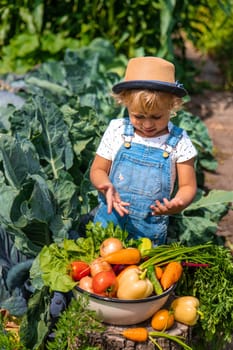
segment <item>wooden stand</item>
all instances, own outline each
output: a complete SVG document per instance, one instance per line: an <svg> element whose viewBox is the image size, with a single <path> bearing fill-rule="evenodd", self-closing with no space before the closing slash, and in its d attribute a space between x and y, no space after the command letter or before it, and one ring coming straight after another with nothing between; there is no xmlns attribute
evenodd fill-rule
<svg viewBox="0 0 233 350"><path fill-rule="evenodd" d="M120 326L106 325L106 330L102 333L94 333L90 334L90 344L93 346L98 346L101 348L99 349L108 350L153 350L157 349L156 347L150 340L146 342L141 343L137 343L129 340L124 339L120 334L124 328L135 327L146 327L150 331L154 331L150 326L150 320L143 323L133 326ZM191 338L191 328L185 325L176 322L174 325L167 333L177 336L182 336L184 342L188 344ZM161 346L163 350L180 350L183 348L178 344L165 338L155 338L156 342Z"/></svg>

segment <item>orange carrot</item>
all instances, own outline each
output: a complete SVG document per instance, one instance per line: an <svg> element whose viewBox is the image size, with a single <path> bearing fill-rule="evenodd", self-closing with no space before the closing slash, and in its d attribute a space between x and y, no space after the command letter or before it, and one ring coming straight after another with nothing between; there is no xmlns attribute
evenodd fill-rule
<svg viewBox="0 0 233 350"><path fill-rule="evenodd" d="M163 269L159 266L155 266L155 273L158 280L160 280L162 276L163 272Z"/></svg>
<svg viewBox="0 0 233 350"><path fill-rule="evenodd" d="M163 272L160 282L164 290L168 289L171 285L177 282L181 277L183 270L182 266L180 262L179 262L174 261L167 264Z"/></svg>
<svg viewBox="0 0 233 350"><path fill-rule="evenodd" d="M139 263L141 259L141 255L139 249L135 248L123 248L119 250L110 254L103 258L106 261L111 264L124 264L128 265L135 264Z"/></svg>
<svg viewBox="0 0 233 350"><path fill-rule="evenodd" d="M149 340L157 347L155 348L160 348L157 342L152 338L156 337L161 338L161 337L175 342L181 346L184 350L191 350L193 349L181 340L182 337L173 335L166 332L158 331L154 331L148 332L147 328L141 327L137 327L139 328L130 328L124 329L121 333L125 338L131 340L135 342L144 342L148 340Z"/></svg>
<svg viewBox="0 0 233 350"><path fill-rule="evenodd" d="M121 334L122 335L127 339L131 340L135 342L144 342L148 340L150 340L156 347L157 348L161 349L160 348L159 344L155 341L154 337L163 338L173 341L180 345L184 350L191 350L193 349L181 340L182 337L173 335L166 332L158 331L154 331L148 332L147 328L141 327L137 327L139 328L128 328L122 331Z"/></svg>
<svg viewBox="0 0 233 350"><path fill-rule="evenodd" d="M142 327L137 327L139 328L128 328L123 330L122 335L127 339L131 340L135 342L145 342L148 338L149 334L147 329Z"/></svg>

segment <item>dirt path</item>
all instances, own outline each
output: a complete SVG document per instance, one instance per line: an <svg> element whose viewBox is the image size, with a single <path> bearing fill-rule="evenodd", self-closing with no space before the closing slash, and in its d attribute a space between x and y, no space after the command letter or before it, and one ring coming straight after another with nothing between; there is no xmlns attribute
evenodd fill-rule
<svg viewBox="0 0 233 350"><path fill-rule="evenodd" d="M213 142L215 155L218 162L218 167L216 173L205 173L205 183L208 188L212 189L233 190L233 94L228 92L217 92L208 90L199 95L191 96L191 101L187 106L189 111L196 115L200 116L208 128L209 134ZM196 78L200 79L199 80L211 82L214 86L222 84L220 72L214 63L209 59L203 63L203 57L192 49L189 49L189 56L201 70L200 76ZM233 210L230 210L227 215L223 218L219 224L218 234L226 238L226 244L231 246L233 249Z"/></svg>

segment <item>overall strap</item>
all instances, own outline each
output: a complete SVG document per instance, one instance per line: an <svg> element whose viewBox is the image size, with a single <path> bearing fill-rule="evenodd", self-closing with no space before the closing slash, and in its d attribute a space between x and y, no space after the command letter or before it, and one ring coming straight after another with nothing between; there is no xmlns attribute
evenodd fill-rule
<svg viewBox="0 0 233 350"><path fill-rule="evenodd" d="M125 118L124 119L124 132L123 136L124 140L124 145L126 148L130 148L131 146L131 142L134 135L134 128L130 121L131 120L127 117Z"/></svg>
<svg viewBox="0 0 233 350"><path fill-rule="evenodd" d="M175 148L181 138L182 138L183 134L183 129L172 124L172 128L170 131L170 133L168 138L166 141L165 145L165 149L163 153L163 157L166 158L168 158L173 148Z"/></svg>
<svg viewBox="0 0 233 350"><path fill-rule="evenodd" d="M183 129L175 125L173 125L172 130L171 128L170 134L166 142L166 145L172 147L172 148L176 147L177 144L182 137L183 135Z"/></svg>

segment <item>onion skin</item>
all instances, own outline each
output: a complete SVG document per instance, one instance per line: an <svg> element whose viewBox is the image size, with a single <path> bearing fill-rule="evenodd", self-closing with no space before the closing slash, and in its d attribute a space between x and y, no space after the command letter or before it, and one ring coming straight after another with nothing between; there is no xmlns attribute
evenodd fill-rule
<svg viewBox="0 0 233 350"><path fill-rule="evenodd" d="M108 238L103 241L100 247L100 255L101 257L105 257L110 254L119 250L123 248L123 244L122 243L119 239L112 237L110 238Z"/></svg>
<svg viewBox="0 0 233 350"><path fill-rule="evenodd" d="M104 261L102 257L95 259L90 265L90 273L93 278L97 273L104 271L112 271L112 267L108 262Z"/></svg>
<svg viewBox="0 0 233 350"><path fill-rule="evenodd" d="M94 293L92 285L93 280L91 276L86 276L84 277L79 281L79 285L78 286L82 289L88 292L93 293Z"/></svg>

